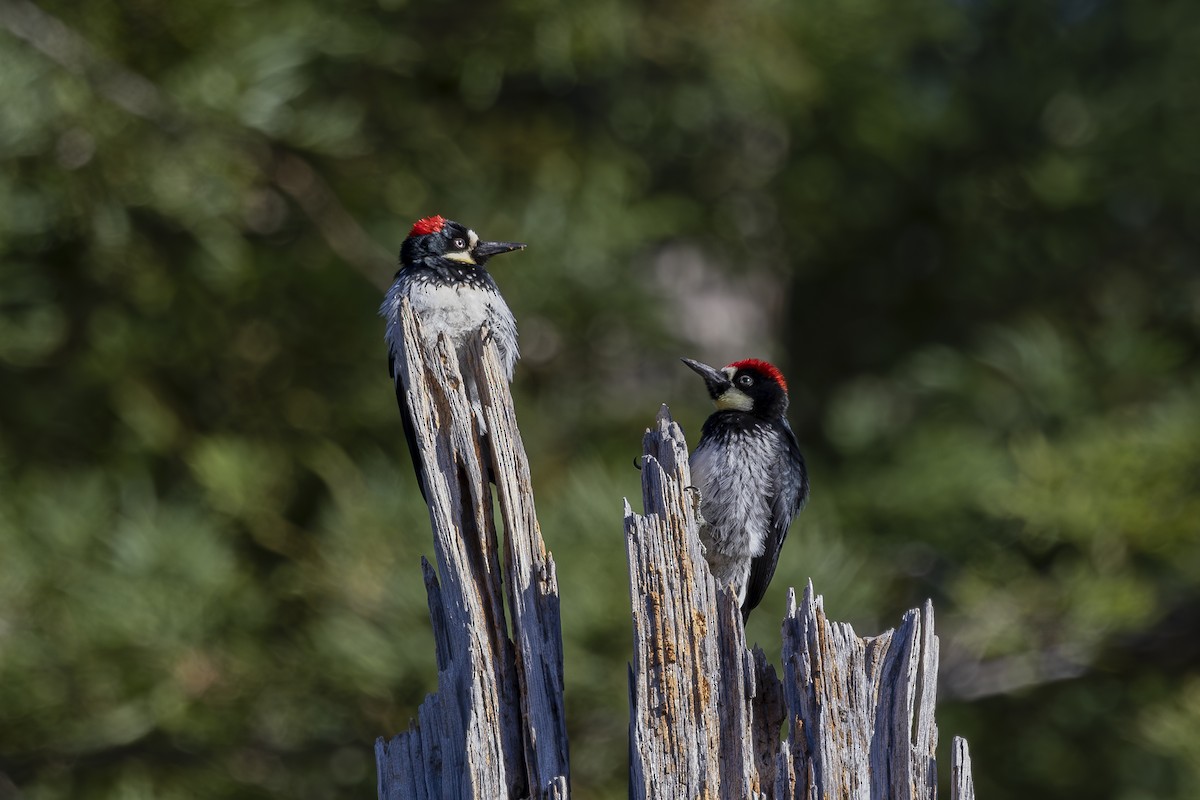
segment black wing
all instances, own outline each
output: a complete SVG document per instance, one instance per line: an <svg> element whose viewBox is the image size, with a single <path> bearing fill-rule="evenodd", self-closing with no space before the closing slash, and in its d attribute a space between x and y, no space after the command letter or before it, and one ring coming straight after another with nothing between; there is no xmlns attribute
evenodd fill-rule
<svg viewBox="0 0 1200 800"><path fill-rule="evenodd" d="M402 380L397 372L395 354L389 352L388 361L389 374L393 378L396 396L402 419L402 424L418 483L423 498L428 504L428 499L425 486L424 470L416 438L415 430L406 399Z"/></svg>
<svg viewBox="0 0 1200 800"><path fill-rule="evenodd" d="M808 499L809 487L806 465L794 433L785 419L782 424L785 450L782 460L780 481L775 496L768 499L772 507L771 526L763 553L752 560L745 598L742 607L743 623L748 618L749 612L760 603L775 572L780 552L791 522L800 513Z"/></svg>

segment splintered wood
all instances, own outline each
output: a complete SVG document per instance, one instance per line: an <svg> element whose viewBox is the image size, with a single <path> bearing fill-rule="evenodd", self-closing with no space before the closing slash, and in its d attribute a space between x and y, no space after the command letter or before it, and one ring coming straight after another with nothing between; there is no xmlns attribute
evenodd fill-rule
<svg viewBox="0 0 1200 800"><path fill-rule="evenodd" d="M799 604L792 589L783 625L782 682L759 649L747 651L737 601L725 587L716 587L704 561L698 534L698 499L691 487L685 438L664 406L645 438L642 470L644 515L634 513L625 502L625 525L634 630L634 647L630 675L630 798L836 798L840 800L932 800L936 797L937 729L934 717L938 652L931 603L907 613L898 628L875 637L859 638L848 624L829 622L810 582ZM954 799L973 800L969 761L964 740L958 739L953 752Z"/></svg>
<svg viewBox="0 0 1200 800"><path fill-rule="evenodd" d="M405 342L404 372L409 405L425 471L437 572L425 560L422 564L435 640L439 691L425 700L408 732L376 742L380 800L459 798L567 798L569 789L568 753L563 704L562 652L557 580L553 561L544 546L536 516L527 460L496 349L484 334L457 353L443 336L432 348L424 346L418 322L405 303L401 310ZM489 480L495 481L504 529L504 557L500 555ZM506 621L502 583L506 589L512 630Z"/></svg>
<svg viewBox="0 0 1200 800"><path fill-rule="evenodd" d="M697 532L699 512L690 481L686 443L664 407L659 415L656 428L646 434L642 467L644 515L635 514L625 503L625 527L634 623L634 645L630 681L630 798L704 798L749 797L761 792L761 764L756 747L778 747L778 729L783 718L778 680L760 652L747 653L737 602L727 589L716 587L703 558Z"/></svg>
<svg viewBox="0 0 1200 800"><path fill-rule="evenodd" d="M625 503L625 528L634 633L630 680L630 797L668 800L762 798L785 800L935 800L938 732L934 718L938 650L931 604L907 612L896 629L860 639L849 625L829 621L810 582L799 600L792 589L782 627L782 681L759 648L748 650L736 598L712 579L698 539L699 497L691 484L686 441L664 406L644 440L642 515ZM404 305L401 310L407 357L401 365L425 473L436 566L422 562L434 638L440 690L426 699L409 731L376 743L380 800L568 798L569 782L557 576L539 530L526 457L495 346L484 335L457 352L443 337L432 347L423 346L417 322ZM975 800L966 741L955 739L951 755L951 800ZM488 480L495 483L505 537L501 555Z"/></svg>

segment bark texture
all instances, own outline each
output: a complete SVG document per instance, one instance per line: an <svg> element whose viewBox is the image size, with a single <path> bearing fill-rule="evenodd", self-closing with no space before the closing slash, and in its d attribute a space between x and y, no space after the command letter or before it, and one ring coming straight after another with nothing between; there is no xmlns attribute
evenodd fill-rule
<svg viewBox="0 0 1200 800"><path fill-rule="evenodd" d="M830 621L810 582L800 597L791 589L782 629L782 681L759 648L748 651L736 597L712 580L698 536L699 498L691 483L686 440L664 406L644 439L643 515L624 505L634 635L630 679L630 798L750 798L868 800L935 800L938 733L934 717L938 651L931 603L906 613L896 628L874 637L858 637L849 625ZM561 630L555 567L540 538L526 458L496 350L484 335L457 354L445 339L425 350L416 321L405 306L401 312L410 358L402 365L426 477L437 570L423 559L422 566L435 638L440 691L426 699L409 731L376 743L380 799L419 798L567 798L570 788L563 699ZM951 754L952 800L975 800L966 741L956 737ZM504 534L502 556L488 480L494 480Z"/></svg>
<svg viewBox="0 0 1200 800"><path fill-rule="evenodd" d="M956 736L953 740L951 766L952 775L951 786L951 800L975 800L975 794L971 769L971 761L967 742L965 738Z"/></svg>
<svg viewBox="0 0 1200 800"><path fill-rule="evenodd" d="M783 717L779 681L760 651L747 651L736 598L725 588L717 588L704 560L698 536L698 497L691 485L686 441L664 406L653 429L646 433L642 466L644 515L634 514L626 500L625 525L634 627L630 693L630 798L707 798L750 797L763 791L762 772L771 768Z"/></svg>
<svg viewBox="0 0 1200 800"><path fill-rule="evenodd" d="M699 500L691 486L686 441L664 406L645 438L642 470L644 514L637 514L625 503L625 525L635 643L630 672L630 798L837 798L843 800L935 800L938 733L934 717L938 653L931 603L905 613L898 627L875 637L858 637L849 625L830 621L810 582L799 600L792 589L782 627L782 681L758 648L748 652L735 598L711 579L698 536ZM965 740L955 742L955 774L956 798L973 799Z"/></svg>
<svg viewBox="0 0 1200 800"><path fill-rule="evenodd" d="M416 318L404 303L401 312L407 357L401 366L406 376L407 396L425 472L437 572L424 559L422 564L436 646L439 691L425 700L408 732L375 743L381 800L417 798L567 798L569 790L568 753L563 703L562 652L557 579L553 560L545 549L535 511L527 460L496 349L485 331L459 354L444 337L427 349ZM495 526L490 479L494 481L504 529L503 559ZM506 621L505 598L512 623Z"/></svg>

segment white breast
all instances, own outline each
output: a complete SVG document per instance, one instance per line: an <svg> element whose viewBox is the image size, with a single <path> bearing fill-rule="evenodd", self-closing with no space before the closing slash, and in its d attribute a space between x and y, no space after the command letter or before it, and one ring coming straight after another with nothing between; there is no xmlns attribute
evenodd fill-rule
<svg viewBox="0 0 1200 800"><path fill-rule="evenodd" d="M692 455L690 460L693 482L701 492L701 510L705 524L702 533L707 548L729 557L750 558L762 553L771 523L771 509L767 500L775 491L778 481L779 442L775 441L765 448L761 439L752 440L745 435L736 435L720 447L711 442L703 443Z"/></svg>
<svg viewBox="0 0 1200 800"><path fill-rule="evenodd" d="M486 322L499 316L499 307L510 314L499 294L471 288L434 285L427 283L413 285L409 293L410 302L430 334L445 332L455 340L456 345L461 343L467 335L478 331Z"/></svg>
<svg viewBox="0 0 1200 800"><path fill-rule="evenodd" d="M400 281L394 284L384 301L384 315L387 319L387 339L394 353L403 350L402 331L398 323L399 305L402 297L407 296L412 307L421 320L425 334L432 337L444 332L448 335L456 348L460 348L468 336L472 336L486 324L491 328L500 349L500 358L510 382L518 355L516 345L516 325L511 311L499 293L462 284L457 286L440 285L425 281Z"/></svg>

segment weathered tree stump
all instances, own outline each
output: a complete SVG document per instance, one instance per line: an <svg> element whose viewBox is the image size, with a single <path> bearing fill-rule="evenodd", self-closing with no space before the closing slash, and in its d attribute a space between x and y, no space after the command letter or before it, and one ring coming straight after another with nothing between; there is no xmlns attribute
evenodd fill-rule
<svg viewBox="0 0 1200 800"><path fill-rule="evenodd" d="M705 563L698 535L699 514L683 435L664 406L644 441L643 480L644 515L634 514L626 501L625 521L634 627L634 650L630 678L630 798L836 798L850 800L932 800L936 797L937 729L934 719L938 649L931 603L905 614L898 629L860 639L848 624L829 622L810 582L799 603L792 589L783 623L783 678L781 682L758 648L749 653L735 599L725 587L717 587ZM953 799L974 800L966 742L957 738L952 755Z"/></svg>
<svg viewBox="0 0 1200 800"><path fill-rule="evenodd" d="M494 344L483 334L458 353L443 336L433 348L424 346L419 322L404 302L401 313L407 358L403 364L408 401L425 470L437 575L427 561L422 562L436 647L440 691L421 704L418 721L406 732L375 744L380 800L419 798L567 798L569 790L568 752L563 703L563 669L557 579L553 560L544 547L536 516L527 462L508 389ZM488 477L494 480L504 528L504 557L502 566ZM482 421L471 406L474 399L482 411ZM505 598L512 623L506 623Z"/></svg>
<svg viewBox="0 0 1200 800"><path fill-rule="evenodd" d="M880 800L933 800L936 796L937 730L934 718L938 648L931 603L906 613L897 629L860 639L848 625L828 621L810 582L800 599L791 590L783 626L783 679L758 648L748 652L736 598L711 578L698 537L698 497L691 487L686 441L664 406L644 441L643 516L624 505L635 645L630 671L630 798L744 798ZM404 305L402 316L408 358L402 366L425 475L438 572L423 562L439 675L439 692L426 698L408 732L376 743L380 798L567 798L569 786L557 580L538 528L527 462L496 350L484 334L459 353L444 339L426 349L417 322ZM975 800L966 741L956 738L951 754L952 800ZM500 554L488 477L495 481L504 530L504 558Z"/></svg>

